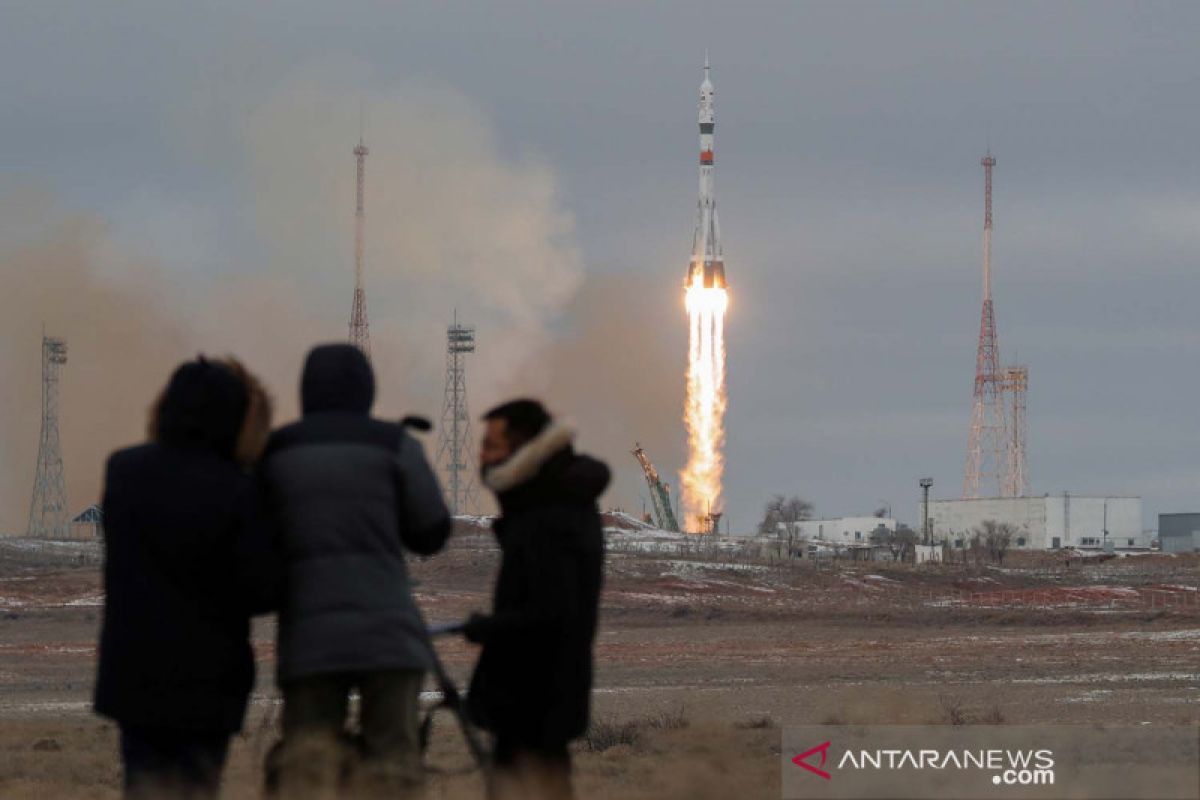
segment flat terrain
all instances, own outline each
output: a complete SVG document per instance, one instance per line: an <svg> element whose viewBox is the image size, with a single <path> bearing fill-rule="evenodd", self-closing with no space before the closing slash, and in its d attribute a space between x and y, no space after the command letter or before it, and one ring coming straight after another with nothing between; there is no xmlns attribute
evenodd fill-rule
<svg viewBox="0 0 1200 800"><path fill-rule="evenodd" d="M1200 565L1194 557L1147 555L1100 562L1012 556L1002 568L950 565L916 569L904 565L779 563L666 542L639 542L614 533L597 647L596 730L578 749L580 795L601 798L778 798L779 725L818 723L1200 723ZM114 729L90 713L89 700L102 598L96 545L0 541L0 797L117 797L120 777ZM426 615L431 622L451 621L486 605L497 558L485 531L460 534L446 554L413 565ZM254 628L260 675L250 719L231 756L226 797L256 797L262 756L273 740L278 705L272 681L273 623L264 618ZM429 760L435 768L430 797L478 797L478 786L449 717L439 721ZM460 640L438 643L449 669L464 683L477 653Z"/></svg>

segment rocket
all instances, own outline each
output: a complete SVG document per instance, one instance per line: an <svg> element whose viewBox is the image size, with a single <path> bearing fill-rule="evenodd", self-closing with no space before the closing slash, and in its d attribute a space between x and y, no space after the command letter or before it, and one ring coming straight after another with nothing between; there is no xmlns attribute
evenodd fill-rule
<svg viewBox="0 0 1200 800"><path fill-rule="evenodd" d="M726 284L722 249L716 208L713 176L714 164L713 142L715 125L713 104L714 92L710 77L710 68L706 52L704 67L704 79L700 86L699 117L700 142L698 211L692 251L684 287L699 286L706 288L725 288Z"/></svg>

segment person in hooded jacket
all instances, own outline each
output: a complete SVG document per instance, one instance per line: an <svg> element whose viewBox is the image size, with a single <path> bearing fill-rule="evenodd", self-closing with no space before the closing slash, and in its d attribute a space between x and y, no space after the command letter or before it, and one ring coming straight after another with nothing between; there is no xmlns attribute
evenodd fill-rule
<svg viewBox="0 0 1200 800"><path fill-rule="evenodd" d="M103 491L105 601L94 700L95 711L119 724L126 798L216 797L230 737L241 728L254 678L254 663L249 637L251 615L274 609L280 583L271 532L254 477L246 470L262 452L270 427L271 401L257 380L236 361L199 358L177 367L152 409L148 427L149 443L115 452L108 458Z"/></svg>
<svg viewBox="0 0 1200 800"><path fill-rule="evenodd" d="M468 640L483 645L466 700L474 721L494 736L492 797L571 798L569 742L587 729L593 672L593 649L605 551L597 500L608 484L611 473L604 463L573 451L574 430L570 425L554 421L540 402L524 399L508 402L488 412L480 456L483 483L494 492L502 512L492 527L502 554L490 615L472 614L463 628Z"/></svg>
<svg viewBox="0 0 1200 800"><path fill-rule="evenodd" d="M400 425L370 417L375 388L373 372L363 352L348 343L317 346L307 356L301 383L302 419L273 433L262 465L274 516L279 519L286 588L280 612L277 654L278 681L284 697L282 742L267 776L282 797L336 797L348 789L356 797L401 794L421 784L418 702L424 672L432 665L423 623L414 600L404 551L429 556L442 548L452 524L436 479L418 442ZM346 753L345 739L350 693L357 689L361 699L356 753Z"/></svg>

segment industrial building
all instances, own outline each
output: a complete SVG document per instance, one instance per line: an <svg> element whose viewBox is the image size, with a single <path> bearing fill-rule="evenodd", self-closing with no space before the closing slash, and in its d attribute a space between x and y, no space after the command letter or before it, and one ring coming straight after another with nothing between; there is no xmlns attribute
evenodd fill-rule
<svg viewBox="0 0 1200 800"><path fill-rule="evenodd" d="M895 519L871 516L863 517L845 517L828 519L805 520L791 523L796 539L827 542L843 545L865 545L869 543L872 534L881 527L893 533L898 525ZM787 524L780 523L781 533L787 534L783 530Z"/></svg>
<svg viewBox="0 0 1200 800"><path fill-rule="evenodd" d="M1158 533L1162 553L1183 553L1200 552L1200 513L1168 513L1158 515Z"/></svg>
<svg viewBox="0 0 1200 800"><path fill-rule="evenodd" d="M797 521L786 523L778 523L776 543L786 548L791 558L806 559L839 558L868 561L892 561L895 557L890 545L879 540L879 535L896 532L897 526L896 519L874 516L861 516Z"/></svg>
<svg viewBox="0 0 1200 800"><path fill-rule="evenodd" d="M1065 493L1056 495L930 501L928 510L930 526L935 540L948 542L955 547L963 547L985 520L1008 524L1017 529L1010 546L1015 549L1056 549L1061 548L1129 550L1151 548L1151 537L1142 529L1142 500L1138 497L1083 496ZM918 508L919 519L924 509Z"/></svg>

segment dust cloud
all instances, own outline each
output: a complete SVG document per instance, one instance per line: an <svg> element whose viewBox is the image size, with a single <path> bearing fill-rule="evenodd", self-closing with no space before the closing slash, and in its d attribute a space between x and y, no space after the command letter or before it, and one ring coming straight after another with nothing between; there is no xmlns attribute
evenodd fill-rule
<svg viewBox="0 0 1200 800"><path fill-rule="evenodd" d="M669 476L680 457L682 311L670 303L677 289L639 274L585 274L571 215L563 204L553 170L539 158L505 152L482 109L452 88L415 82L363 95L345 91L345 77L305 74L246 104L250 111L209 129L190 129L186 142L233 153L232 188L243 201L256 255L196 268L194 253L146 255L130 245L144 232L115 229L101 209L60 209L52 192L25 187L0 194L0 369L0 535L25 531L40 421L40 331L68 339L69 360L62 373L60 428L72 512L100 499L103 459L112 449L142 440L146 408L175 364L198 353L239 355L276 397L277 423L296 416L298 372L305 352L314 342L345 339L352 289L354 159L360 101L367 110L366 277L379 415L440 414L446 326L455 313L478 330L479 348L468 364L472 415L513 394L545 394L554 409L579 421L582 447L611 461L620 477L607 499L636 509L642 484L627 452L638 438Z"/></svg>

